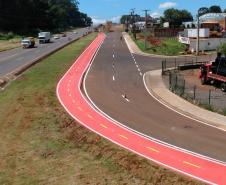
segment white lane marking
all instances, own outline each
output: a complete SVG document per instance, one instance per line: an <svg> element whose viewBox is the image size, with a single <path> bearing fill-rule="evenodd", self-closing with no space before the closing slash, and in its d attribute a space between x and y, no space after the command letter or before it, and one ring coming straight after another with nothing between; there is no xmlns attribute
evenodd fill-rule
<svg viewBox="0 0 226 185"><path fill-rule="evenodd" d="M115 78L113 74L113 81L115 81Z"/></svg>
<svg viewBox="0 0 226 185"><path fill-rule="evenodd" d="M143 75L140 71L140 76L144 76Z"/></svg>
<svg viewBox="0 0 226 185"><path fill-rule="evenodd" d="M124 95L120 95L128 102L129 102L131 101L127 98L126 94L122 94Z"/></svg>
<svg viewBox="0 0 226 185"><path fill-rule="evenodd" d="M141 71L139 67L138 69L139 73Z"/></svg>
<svg viewBox="0 0 226 185"><path fill-rule="evenodd" d="M222 128L219 128L210 124L207 123L194 118L184 114L172 108L168 105L165 103L161 101L152 94L148 88L146 83L145 81L145 77L147 74L146 72L143 76L143 82L148 93L157 101L161 104L168 108L169 109L179 114L180 115L190 119L194 121L196 121L202 124L209 126L213 128L218 129L225 132L226 130ZM215 160L218 161L220 160ZM222 162L221 160L220 162Z"/></svg>
<svg viewBox="0 0 226 185"><path fill-rule="evenodd" d="M145 158L153 161L163 166L168 167L168 168L176 171L194 178L210 184L215 184L212 182L210 182L206 180L196 176L183 171L170 166L154 159L150 157L148 157L121 144L117 142L98 132L92 128L88 126L78 118L71 113L64 104L60 97L59 92L59 87L64 78L68 73L69 72L66 72L57 85L57 96L60 102L65 109L72 117L83 125L87 128L112 142L117 144L122 147L139 155ZM87 93L85 83L83 83L84 89L85 87L85 92L90 102L87 100L80 90L80 92L85 101L90 105L92 109L96 111L96 113L103 116L110 121L114 121L114 119L109 116L97 107L90 98ZM126 127L129 132L133 132L133 130L135 134L147 139L149 137L145 137L145 135L141 133L141 136L137 131L123 125L115 120L115 123L119 123L117 125L125 129ZM103 41L96 52L96 53L91 61L92 64L98 52L104 41ZM90 69L91 69L91 64L85 74L85 79L84 81L86 82L87 75ZM78 87L79 86L80 87L82 79L83 76L82 76L79 81ZM75 64L74 63L68 71L72 70L71 69ZM101 112L98 112L94 109L96 108ZM161 142L157 144L163 145ZM182 149L177 147L177 150ZM85 52L89 47L83 52L84 54ZM156 142L156 139L152 138L154 139L154 142ZM195 155L200 157L202 155ZM222 163L218 163L222 165L224 164ZM90 44L91 45L95 40ZM188 154L192 154L190 153L188 152ZM85 72L85 71L86 70L82 71ZM77 59L78 60L80 57ZM91 106L93 105L94 107ZM209 159L211 162L210 158Z"/></svg>
<svg viewBox="0 0 226 185"><path fill-rule="evenodd" d="M115 58L115 55L113 53L113 58Z"/></svg>
<svg viewBox="0 0 226 185"><path fill-rule="evenodd" d="M110 121L113 122L122 128L124 128L131 132L136 133L134 134L139 135L142 137L150 140L158 144L169 147L169 148L177 150L193 156L198 157L204 159L208 161L214 162L221 165L226 166L226 162L225 162L215 159L190 151L186 149L181 148L171 144L157 139L142 133L127 126L126 125L125 123L122 123L116 120L111 117L97 106L92 100L88 94L86 86L86 83L88 75L91 69L92 64L100 48L97 51L97 52L93 58L90 65L89 66L88 70L86 72L84 79L83 87L85 92L85 94L88 99L88 100L82 95L87 103L92 106L94 106L93 110L98 110L97 114L98 113L103 116ZM188 175L192 177L199 178L197 179L204 180L197 177L191 175L187 173L171 167L169 165L168 167L170 168L180 172ZM158 163L164 165L163 163L155 161ZM141 73L141 76L146 76ZM141 154L142 156L146 158L146 157ZM139 153L135 152L136 153L140 155ZM108 137L102 136L106 138ZM94 132L98 133L95 131L94 131ZM119 145L121 146L120 143Z"/></svg>
<svg viewBox="0 0 226 185"><path fill-rule="evenodd" d="M92 116L88 114L88 116L91 120L92 119L94 118Z"/></svg>

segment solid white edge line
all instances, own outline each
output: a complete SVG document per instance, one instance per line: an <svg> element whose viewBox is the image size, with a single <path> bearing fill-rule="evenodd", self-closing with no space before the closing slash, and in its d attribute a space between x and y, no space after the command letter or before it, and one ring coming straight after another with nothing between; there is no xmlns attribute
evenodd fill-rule
<svg viewBox="0 0 226 185"><path fill-rule="evenodd" d="M154 141L158 144L160 144L164 146L167 146L173 149L175 149L179 151L183 151L185 153L190 154L197 157L208 160L209 161L214 162L218 164L226 166L226 163L222 161L205 156L201 154L196 153L182 148L176 146L162 141L152 137L139 132L129 127L125 126L126 125L125 123L121 123L116 120L108 115L108 114L101 110L92 100L89 96L87 91L86 84L86 80L89 72L91 68L93 62L97 54L96 52L96 54L93 59L92 59L88 69L84 77L83 89L84 89L85 94L89 101L88 103L89 105L91 101L91 105L95 107L100 113L98 114L102 115L109 120L115 122L113 123L117 123L117 125L123 128L125 128L131 132L136 133L136 134L141 136L147 139ZM98 50L99 52L99 49Z"/></svg>
<svg viewBox="0 0 226 185"><path fill-rule="evenodd" d="M61 104L71 117L73 118L81 124L95 133L102 136L103 137L108 140L109 140L114 143L122 147L139 155L156 163L173 170L194 178L207 183L214 185L216 185L216 184L205 180L187 173L177 169L169 166L165 164L155 160L149 157L145 156L144 155L133 150L124 146L109 138L96 131L88 126L77 118L72 114L71 113L66 107L61 99L60 95L59 94L59 87L61 83L66 76L70 71L73 66L74 68L74 66L79 59L91 45L95 40L83 51L83 52L77 59L74 63L64 75L60 80L57 85L56 93L57 93L58 100L59 100ZM85 100L91 107L94 110L100 115L101 115L100 113L96 111L84 96L80 90L80 91L82 96ZM79 82L78 87L80 89L80 85L83 77L83 75L82 75ZM85 76L86 79L86 77L91 66L91 64ZM97 54L97 52L92 60L92 63L96 55ZM96 52L101 48L99 46L99 48ZM84 73L86 69L82 72ZM126 128L124 127L120 126L123 128ZM147 139L147 138L143 136L143 137ZM131 130L127 130L130 131L131 133ZM109 118L107 117L106 117L107 119ZM103 41L101 44L102 45ZM89 63L87 66L88 67ZM110 120L112 121L111 118ZM160 142L159 144L161 144ZM222 163L221 165L223 165ZM141 136L142 138L142 135Z"/></svg>
<svg viewBox="0 0 226 185"><path fill-rule="evenodd" d="M91 61L88 69L85 74L83 81L83 88L87 98L88 98L88 101L80 90L81 94L85 100L95 112L102 116L103 116L114 124L116 124L120 127L127 130L128 131L140 136L141 137L151 140L151 141L164 146L177 150L181 151L188 154L193 155L192 153L184 151L182 148L182 150L178 150L181 149L177 147L173 148L173 147L166 144L163 144L156 141L159 141L155 139L145 135L122 124L112 118L96 106L94 102L92 101L87 92L86 85L86 80L89 72L96 56L98 52L101 47L99 47L95 55ZM172 167L160 162L153 159L131 149L124 146L119 143L118 143L113 140L112 140L106 136L104 136L96 131L94 129L94 132L98 134L116 144L118 144L118 145L143 157L157 163L158 164L180 173L184 174L191 177L210 184L216 185L215 183L207 181L201 178L197 177L185 172ZM207 158L203 158L203 159L208 160L211 162L217 162L214 160L212 161ZM198 155L194 155L196 157L202 158L202 157ZM224 165L225 164L219 163L220 165ZM93 106L97 109L95 109L91 106ZM87 126L86 126L86 127L90 128ZM90 103L91 101L91 105Z"/></svg>
<svg viewBox="0 0 226 185"><path fill-rule="evenodd" d="M174 109L162 101L155 97L156 96L152 94L154 93L151 93L147 86L145 79L145 75L146 76L148 72L146 72L143 76L143 82L146 89L149 94L157 101L161 104L168 108L169 109L185 117L200 123L213 128L226 132L226 130L225 129L214 126L205 122L192 117L185 114L181 112Z"/></svg>

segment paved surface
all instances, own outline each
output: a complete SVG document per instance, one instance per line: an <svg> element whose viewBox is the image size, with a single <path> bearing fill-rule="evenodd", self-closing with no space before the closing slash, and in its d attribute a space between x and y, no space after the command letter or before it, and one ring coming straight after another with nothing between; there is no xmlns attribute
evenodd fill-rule
<svg viewBox="0 0 226 185"><path fill-rule="evenodd" d="M57 95L60 102L71 116L86 127L111 141L121 146L142 156L152 160L166 167L198 179L211 184L226 184L226 179L224 178L226 171L226 165L215 162L200 156L196 156L154 141L141 136L121 126L115 121L109 119L98 111L86 100L81 89L81 86L83 75L88 67L90 62L98 47L104 38L104 34L100 34L97 38L83 53L69 70L63 77L58 84L57 89ZM213 171L217 174L212 175Z"/></svg>
<svg viewBox="0 0 226 185"><path fill-rule="evenodd" d="M163 105L150 96L143 83L143 74L148 71L158 69L161 67L161 58L148 58L143 56L131 55L127 47L125 42L120 42L120 33L110 33L107 37L96 58L93 64L86 80L86 86L88 94L95 104L102 110L111 117L129 127L146 135L182 148L222 161L226 161L226 149L225 144L226 140L226 136L224 131L205 125L174 112Z"/></svg>
<svg viewBox="0 0 226 185"><path fill-rule="evenodd" d="M196 119L202 121L211 125L222 129L226 131L226 117L213 112L208 111L197 106L195 106L187 101L179 97L170 91L169 91L165 85L162 80L161 71L159 70L155 70L157 71L151 71L146 73L144 77L144 81L148 91L152 94L159 100L163 103L175 110L181 113Z"/></svg>
<svg viewBox="0 0 226 185"><path fill-rule="evenodd" d="M42 44L35 43L37 44L35 48L25 49L22 48L22 47L11 50L0 52L0 77L1 77L15 70L20 67L33 62L40 57L44 56L49 53L62 46L69 42L69 37L73 40L74 40L83 36L83 33L87 32L87 28L82 28L84 29L79 29L76 34L72 32L68 32L66 37L62 37L59 39L51 39L52 43Z"/></svg>

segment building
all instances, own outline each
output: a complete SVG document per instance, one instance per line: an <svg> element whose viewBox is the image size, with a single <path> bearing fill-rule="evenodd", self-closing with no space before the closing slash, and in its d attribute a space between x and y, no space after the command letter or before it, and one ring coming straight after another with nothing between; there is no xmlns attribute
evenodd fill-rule
<svg viewBox="0 0 226 185"><path fill-rule="evenodd" d="M211 32L212 31L226 31L226 13L209 13L205 14L201 16L200 17L200 22L202 27L205 28L209 28Z"/></svg>

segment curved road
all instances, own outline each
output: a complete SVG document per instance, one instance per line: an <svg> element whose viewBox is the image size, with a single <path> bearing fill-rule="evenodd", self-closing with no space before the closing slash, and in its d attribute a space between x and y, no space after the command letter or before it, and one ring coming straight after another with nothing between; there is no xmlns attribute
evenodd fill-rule
<svg viewBox="0 0 226 185"><path fill-rule="evenodd" d="M128 127L139 132L167 143L211 158L226 162L226 149L225 145L226 141L226 134L224 131L205 125L193 120L180 115L162 105L150 96L144 86L142 74L150 70L160 69L161 65L161 58L153 58L131 55L124 41L120 41L121 33L110 33L100 49L92 65L85 82L88 95L97 107L111 117Z"/></svg>
<svg viewBox="0 0 226 185"><path fill-rule="evenodd" d="M149 159L157 163L174 170L211 184L225 184L226 182L224 177L226 172L226 165L204 157L185 152L177 148L173 148L169 146L144 137L131 131L124 127L120 126L118 122L110 119L95 109L83 94L81 88L83 80L83 76L88 67L91 60L104 39L105 38L104 34L100 34L76 61L59 82L57 86L57 97L62 105L71 116L81 124L93 131L113 142L131 151ZM131 101L125 97L124 97L127 102Z"/></svg>

